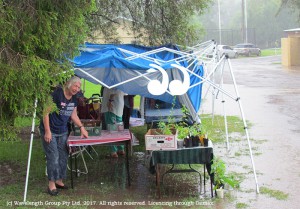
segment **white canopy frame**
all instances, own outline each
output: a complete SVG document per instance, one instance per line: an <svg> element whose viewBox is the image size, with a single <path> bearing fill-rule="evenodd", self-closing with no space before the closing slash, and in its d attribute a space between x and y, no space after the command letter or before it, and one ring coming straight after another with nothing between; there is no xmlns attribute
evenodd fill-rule
<svg viewBox="0 0 300 209"><path fill-rule="evenodd" d="M35 126L36 110L38 101L39 100L35 99L34 108L34 110L32 122L31 134L29 150L29 154L27 166L26 179L25 183L24 196L23 201L26 202L27 194L28 184L29 178L30 166L32 150L33 141Z"/></svg>
<svg viewBox="0 0 300 209"><path fill-rule="evenodd" d="M204 97L206 97L211 87L214 89L211 91L213 100L212 103L212 113L214 116L214 101L218 98L218 94L221 93L224 120L225 126L226 140L227 150L231 149L230 148L227 123L227 117L226 113L225 100L226 96L233 100L237 102L239 107L241 116L243 123L247 141L251 160L252 168L256 185L256 192L260 194L259 187L256 172L254 160L253 156L251 143L249 135L248 128L244 112L240 95L238 89L236 81L230 60L227 56L222 56L221 58L215 67L208 75L205 79L206 79L209 86L206 93ZM230 94L226 91L223 88L223 79L224 71L226 70L228 69L230 74L235 93L235 95ZM218 80L215 79L215 75L217 71L220 75L219 84L216 83Z"/></svg>

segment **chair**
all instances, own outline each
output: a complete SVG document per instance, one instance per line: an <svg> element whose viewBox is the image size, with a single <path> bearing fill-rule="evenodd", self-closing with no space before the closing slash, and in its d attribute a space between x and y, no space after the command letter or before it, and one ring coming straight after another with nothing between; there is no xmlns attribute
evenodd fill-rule
<svg viewBox="0 0 300 209"><path fill-rule="evenodd" d="M81 174L88 174L88 170L85 159L84 154L84 152L88 154L88 155L92 160L94 159L88 150L88 148L91 148L98 157L98 154L95 149L91 146L79 146L77 147L71 147L69 152L71 153L70 156L71 157L76 159L79 155L80 156L83 162L84 167L84 171L80 171L79 169L75 170L72 170L72 172L76 172L78 177ZM70 170L69 166L68 164L68 169Z"/></svg>

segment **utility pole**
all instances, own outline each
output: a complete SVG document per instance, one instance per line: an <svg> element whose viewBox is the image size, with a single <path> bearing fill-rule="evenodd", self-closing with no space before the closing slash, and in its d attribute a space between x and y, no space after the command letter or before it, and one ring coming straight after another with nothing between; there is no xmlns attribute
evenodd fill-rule
<svg viewBox="0 0 300 209"><path fill-rule="evenodd" d="M247 31L247 11L246 0L242 0L242 34L243 42L246 43L248 42Z"/></svg>
<svg viewBox="0 0 300 209"><path fill-rule="evenodd" d="M242 22L241 20L242 24L242 38L244 44L245 42L245 23L244 18L245 20L244 6L244 0L242 0L242 9L241 7L242 11Z"/></svg>
<svg viewBox="0 0 300 209"><path fill-rule="evenodd" d="M246 1L244 3L244 7L245 13L244 11L245 15L245 20L244 18L245 22L245 42L248 43L248 34L247 19L247 0L243 0Z"/></svg>
<svg viewBox="0 0 300 209"><path fill-rule="evenodd" d="M222 44L222 35L221 32L222 34L221 29L222 31L221 24L221 16L220 12L221 14L220 9L220 1L218 0L218 7L219 21L219 41L220 43L218 44Z"/></svg>

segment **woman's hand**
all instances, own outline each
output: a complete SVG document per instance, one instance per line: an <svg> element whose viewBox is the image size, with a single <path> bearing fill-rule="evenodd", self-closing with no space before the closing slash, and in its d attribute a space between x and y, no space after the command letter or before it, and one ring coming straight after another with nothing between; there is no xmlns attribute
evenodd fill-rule
<svg viewBox="0 0 300 209"><path fill-rule="evenodd" d="M45 131L44 140L48 143L50 143L52 139L52 135L51 131Z"/></svg>
<svg viewBox="0 0 300 209"><path fill-rule="evenodd" d="M83 126L80 128L81 134L81 138L88 138L88 133L84 127Z"/></svg>

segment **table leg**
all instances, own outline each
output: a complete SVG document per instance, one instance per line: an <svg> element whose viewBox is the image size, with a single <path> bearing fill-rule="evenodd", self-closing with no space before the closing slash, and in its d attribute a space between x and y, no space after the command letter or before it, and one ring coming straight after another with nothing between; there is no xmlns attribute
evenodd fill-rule
<svg viewBox="0 0 300 209"><path fill-rule="evenodd" d="M78 172L77 159L77 155L74 155L75 159L75 167L76 177L78 177Z"/></svg>
<svg viewBox="0 0 300 209"><path fill-rule="evenodd" d="M213 194L213 185L212 180L211 183L211 197L215 196ZM211 180L211 178L209 179Z"/></svg>
<svg viewBox="0 0 300 209"><path fill-rule="evenodd" d="M157 164L155 165L156 175L156 181L157 191L159 196L159 200L161 198L160 185L160 171L159 164Z"/></svg>
<svg viewBox="0 0 300 209"><path fill-rule="evenodd" d="M204 164L204 195L206 193L205 184L206 184L205 180L206 176L205 172L206 168L206 164Z"/></svg>
<svg viewBox="0 0 300 209"><path fill-rule="evenodd" d="M128 186L131 186L130 176L129 165L129 152L128 154L129 149L128 148L130 140L129 142L129 139L126 143L126 166L127 172Z"/></svg>
<svg viewBox="0 0 300 209"><path fill-rule="evenodd" d="M72 156L71 152L69 156L70 160L70 168L71 182L71 188L74 189L73 180L73 165Z"/></svg>

